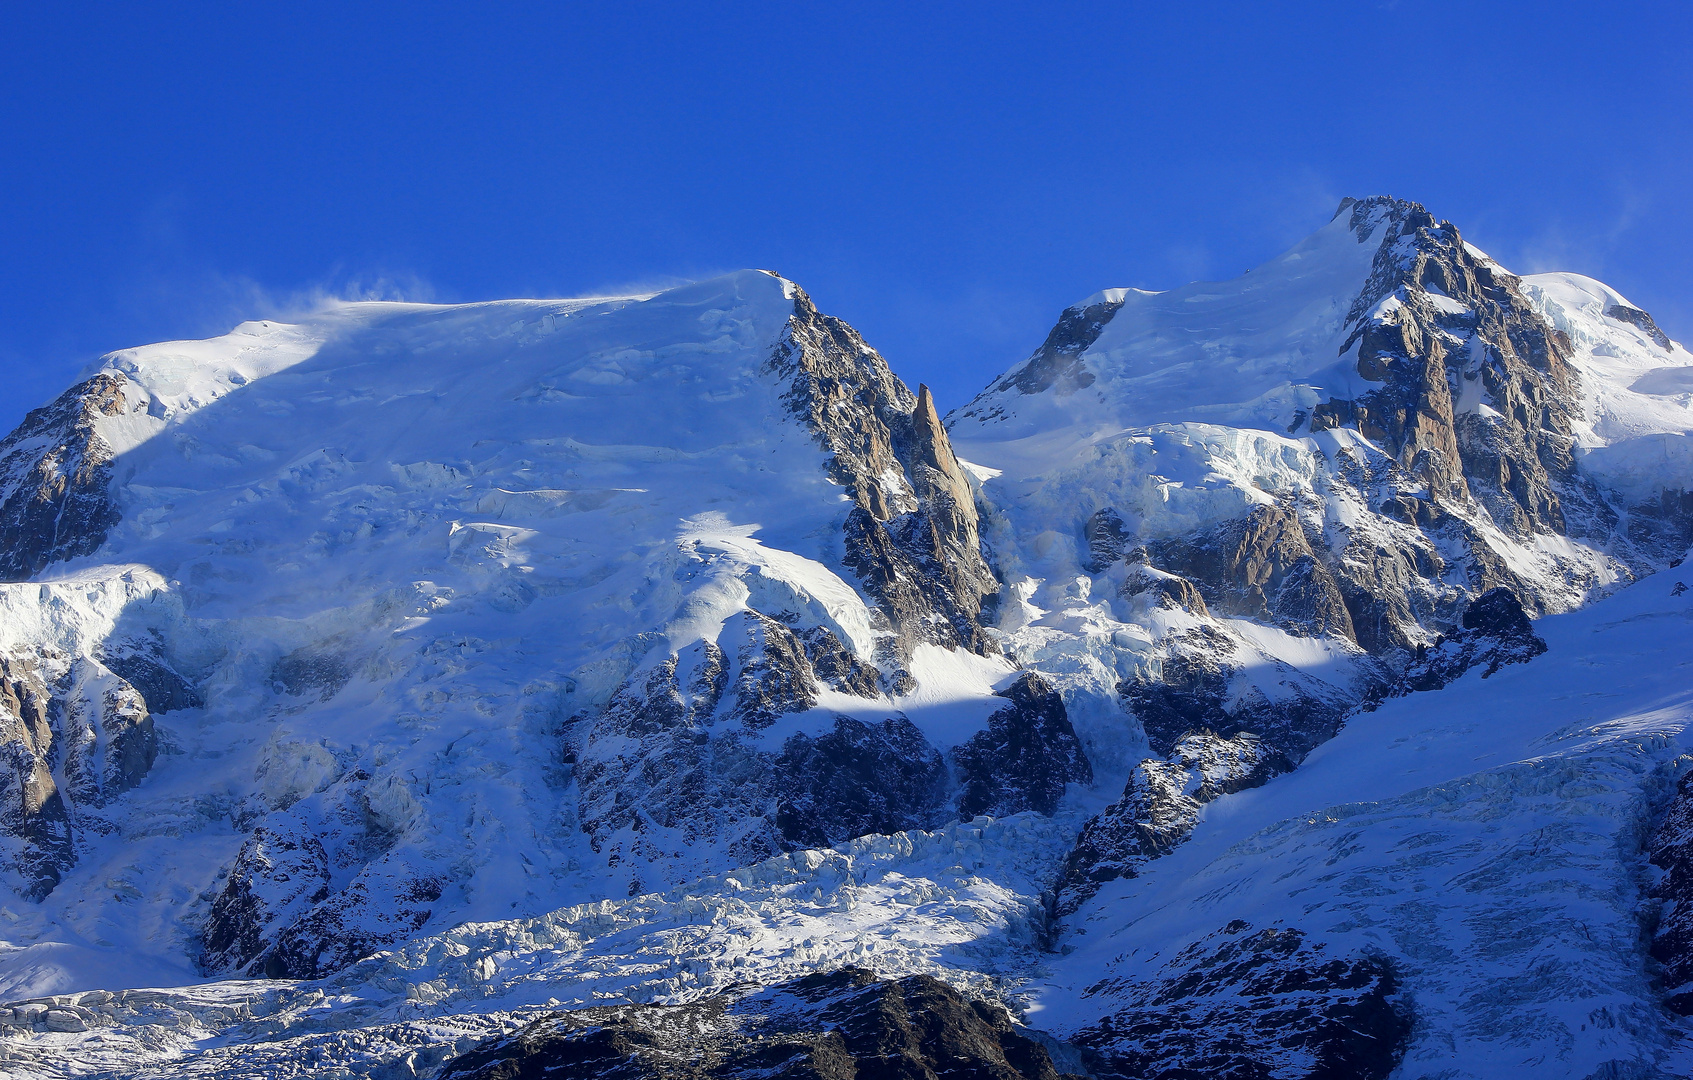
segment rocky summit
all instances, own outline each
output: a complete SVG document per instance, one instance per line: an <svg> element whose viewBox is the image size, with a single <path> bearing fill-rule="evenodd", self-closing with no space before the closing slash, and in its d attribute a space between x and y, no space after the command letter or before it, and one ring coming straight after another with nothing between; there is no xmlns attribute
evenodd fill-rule
<svg viewBox="0 0 1693 1080"><path fill-rule="evenodd" d="M293 323L245 322L223 337L111 353L0 445L0 1075L26 1077L715 1078L1643 1078L1693 1075L1693 492L1693 356L1615 290L1574 273L1513 275L1418 203L1350 198L1305 241L1239 278L1155 292L1108 288L1065 310L1033 353L950 413L793 282L753 269L651 295L456 305L340 302Z"/></svg>

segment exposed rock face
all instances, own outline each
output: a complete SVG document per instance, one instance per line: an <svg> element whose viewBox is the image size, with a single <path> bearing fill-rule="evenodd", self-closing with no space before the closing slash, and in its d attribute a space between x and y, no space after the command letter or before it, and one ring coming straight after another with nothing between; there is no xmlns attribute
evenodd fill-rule
<svg viewBox="0 0 1693 1080"><path fill-rule="evenodd" d="M906 717L895 717L873 725L850 717L836 716L833 730L815 738L799 733L789 739L774 764L777 805L775 819L783 848L824 846L871 833L888 833L934 825L945 799L946 775L942 756Z"/></svg>
<svg viewBox="0 0 1693 1080"><path fill-rule="evenodd" d="M1120 999L1123 1004L1098 1024L1073 1036L1076 1043L1100 1055L1099 1075L1153 1078L1308 1078L1312 1080L1381 1080L1392 1073L1402 1056L1412 1025L1407 1008L1395 1000L1399 983L1391 966L1379 957L1330 955L1321 942L1307 945L1301 930L1271 927L1258 930L1239 920L1185 949L1154 976L1108 979L1090 988L1089 995Z"/></svg>
<svg viewBox="0 0 1693 1080"><path fill-rule="evenodd" d="M1533 627L1516 596L1508 589L1496 588L1472 600L1462 618L1462 629L1440 639L1434 645L1421 648L1390 694L1396 696L1406 693L1441 689L1474 667L1486 665L1482 678L1488 678L1506 664L1525 663L1544 653L1548 646L1534 632Z"/></svg>
<svg viewBox="0 0 1693 1080"><path fill-rule="evenodd" d="M726 995L678 1006L624 1006L577 1010L539 1021L511 1035L496 1038L447 1063L440 1080L509 1080L595 1078L729 1080L775 1077L820 1080L884 1077L917 1080L1059 1080L1074 1075L1054 1064L1053 1050L1071 1067L1081 1067L1074 1048L1014 1024L1003 1008L967 1000L947 985L923 974L884 982L867 970L850 967L826 974L811 975L735 1000Z"/></svg>
<svg viewBox="0 0 1693 1080"><path fill-rule="evenodd" d="M878 671L865 664L826 627L796 629L796 634L803 643L805 654L818 678L835 690L862 698L873 698L880 690Z"/></svg>
<svg viewBox="0 0 1693 1080"><path fill-rule="evenodd" d="M1351 204L1351 227L1362 237L1381 227L1384 233L1369 279L1347 315L1353 329L1341 353L1356 347L1358 376L1383 385L1351 402L1331 401L1313 412L1311 428L1349 422L1388 450L1404 469L1426 481L1432 501L1461 500L1474 490L1501 528L1564 532L1565 522L1554 480L1566 487L1573 479L1573 412L1576 408L1567 341L1560 340L1520 291L1518 280L1472 254L1450 222L1438 222L1418 204L1378 198ZM1455 412L1455 402L1485 393L1495 417L1476 411Z"/></svg>
<svg viewBox="0 0 1693 1080"><path fill-rule="evenodd" d="M330 875L329 858L321 842L298 816L279 812L255 829L244 843L214 904L203 932L202 966L209 971L241 970L261 954L288 925L329 897Z"/></svg>
<svg viewBox="0 0 1693 1080"><path fill-rule="evenodd" d="M891 621L902 653L918 642L963 646L981 653L996 651L978 626L984 600L997 594L998 584L980 551L976 502L925 386L915 396L848 324L819 312L803 291L795 288L795 312L786 337L767 368L791 383L783 399L831 454L830 479L844 487L857 506L846 521L844 560Z"/></svg>
<svg viewBox="0 0 1693 1080"><path fill-rule="evenodd" d="M1188 734L1209 730L1228 739L1244 731L1259 736L1271 752L1296 763L1337 731L1343 714L1356 702L1343 691L1279 664L1281 690L1273 699L1252 683L1237 684L1235 676L1247 659L1239 642L1212 625L1203 625L1172 635L1161 644L1158 668L1137 673L1117 686L1124 702L1141 721L1154 752L1167 755Z"/></svg>
<svg viewBox="0 0 1693 1080"><path fill-rule="evenodd" d="M1636 326L1647 334L1659 348L1668 349L1672 347L1672 341L1657 325L1651 315L1643 310L1623 305L1611 305L1605 309L1604 314L1608 317Z"/></svg>
<svg viewBox="0 0 1693 1080"><path fill-rule="evenodd" d="M933 746L911 720L891 708L879 722L838 714L822 733L794 733L778 744L757 736L780 716L812 708L822 685L869 698L877 692L874 676L824 627L795 632L778 621L748 610L732 618L718 645L704 642L660 661L621 687L603 713L589 722L575 764L584 827L598 849L631 866L631 892L649 887L639 864L663 861L668 866L746 865L782 851L836 844L859 836L933 827L953 817L1056 811L1068 783L1092 781L1092 771L1058 693L1036 674L1026 674L1001 693L1009 703L990 718L988 727L952 751L956 781L940 748Z"/></svg>
<svg viewBox="0 0 1693 1080"><path fill-rule="evenodd" d="M1188 838L1196 824L1200 807L1218 796L1254 787L1293 767L1288 760L1250 732L1224 738L1210 732L1194 732L1180 739L1167 759L1144 759L1132 774L1120 800L1088 822L1067 860L1057 888L1056 912L1061 915L1071 914L1106 881L1133 876L1142 864L1165 853Z"/></svg>
<svg viewBox="0 0 1693 1080"><path fill-rule="evenodd" d="M1069 720L1061 696L1039 674L1027 673L999 694L1012 704L990 716L988 727L954 750L962 785L957 804L959 817L968 820L982 814L998 817L1032 809L1049 816L1057 810L1067 783L1092 783L1093 771Z"/></svg>
<svg viewBox="0 0 1693 1080"><path fill-rule="evenodd" d="M1158 607L1183 610L1198 616L1209 616L1210 611L1197 587L1186 578L1160 570L1141 560L1129 566L1119 593L1126 599L1144 598L1154 606Z"/></svg>
<svg viewBox="0 0 1693 1080"><path fill-rule="evenodd" d="M75 857L69 813L51 769L54 733L50 720L51 694L34 663L0 655L0 753L6 758L0 776L0 828L4 834L7 869L20 880L22 894L37 901L53 890Z"/></svg>
<svg viewBox="0 0 1693 1080"><path fill-rule="evenodd" d="M87 815L141 782L153 765L159 746L148 707L137 689L93 659L45 656L38 661L0 655L0 751L7 763L0 776L0 869L14 876L24 897L39 901L54 889L77 858L77 836L80 830L108 831L113 826L99 815Z"/></svg>
<svg viewBox="0 0 1693 1080"><path fill-rule="evenodd" d="M312 979L333 973L389 945L413 936L426 924L443 890L436 876L407 864L403 859L383 858L365 867L349 885L288 925L277 937L274 945L248 967L252 973L274 978Z"/></svg>
<svg viewBox="0 0 1693 1080"><path fill-rule="evenodd" d="M1218 613L1264 619L1300 633L1356 639L1351 617L1339 588L1329 570L1316 558L1296 513L1279 506L1259 506L1243 520L1227 524L1211 535L1161 542L1152 547L1153 558L1160 568L1199 583L1210 607Z"/></svg>
<svg viewBox="0 0 1693 1080"><path fill-rule="evenodd" d="M707 865L713 852L742 864L757 861L783 849L776 825L770 754L748 747L748 731L728 723L725 713L766 725L780 707L808 708L814 699L815 676L798 641L787 628L754 612L745 612L719 638L726 646L742 640L732 653L712 642L699 642L678 655L667 657L620 688L602 713L590 722L576 766L583 827L598 850L611 852L617 862L688 858ZM740 678L748 664L769 684ZM754 644L777 646L767 654ZM742 688L751 691L746 702L739 699Z"/></svg>
<svg viewBox="0 0 1693 1080"><path fill-rule="evenodd" d="M1683 773L1665 816L1648 845L1649 860L1661 873L1651 892L1663 905L1651 946L1651 954L1661 966L1668 1007L1679 1015L1693 1017L1693 772Z"/></svg>
<svg viewBox="0 0 1693 1080"><path fill-rule="evenodd" d="M598 849L611 851L621 861L685 860L709 867L711 853L740 866L795 847L821 846L866 834L933 825L946 800L946 770L940 753L907 718L894 712L878 723L836 715L832 729L816 736L796 733L777 745L753 737L781 716L813 707L820 684L869 698L880 692L875 677L827 628L815 627L798 632L755 611L735 615L717 644L702 641L627 683L589 727L575 769L582 800L582 822Z"/></svg>
<svg viewBox="0 0 1693 1080"><path fill-rule="evenodd" d="M97 652L97 658L106 668L126 681L140 693L150 713L160 714L179 709L199 707L204 703L191 680L176 669L165 655L162 644L155 635L136 637L114 637L102 642Z"/></svg>
<svg viewBox="0 0 1693 1080"><path fill-rule="evenodd" d="M1104 507L1091 514L1084 527L1084 538L1086 543L1087 559L1084 568L1091 573L1099 573L1124 556L1133 539L1132 531L1119 512L1113 507Z"/></svg>
<svg viewBox="0 0 1693 1080"><path fill-rule="evenodd" d="M1342 205L1361 237L1376 223L1387 226L1368 282L1348 314L1353 328L1342 353L1355 349L1358 375L1381 386L1350 401L1330 400L1312 411L1309 430L1351 425L1394 458L1397 474L1375 477L1378 513L1413 526L1446 552L1458 552L1470 562L1463 595L1416 619L1426 628L1449 629L1467 598L1501 586L1512 589L1532 615L1543 612L1546 583L1524 580L1510 569L1479 532L1487 524L1521 540L1540 534L1569 534L1615 548L1627 562L1642 568L1685 548L1689 526L1679 513L1633 515L1625 536L1604 497L1575 469L1573 425L1581 413L1567 337L1546 322L1524 295L1519 280L1474 254L1449 222L1437 222L1419 205L1384 198ZM1372 652L1415 642L1404 613L1386 603L1387 623L1357 637ZM1338 574L1357 623L1362 593L1385 597L1389 589L1372 588L1371 574ZM1412 560L1423 579L1439 574L1443 559ZM1369 552L1346 551L1340 563L1370 566Z"/></svg>
<svg viewBox="0 0 1693 1080"><path fill-rule="evenodd" d="M443 890L441 872L415 863L394 845L397 838L373 808L369 775L356 769L333 780L320 796L266 816L248 837L222 885L201 931L201 968L209 973L276 978L314 978L323 977L395 942L410 937L427 923Z"/></svg>
<svg viewBox="0 0 1693 1080"><path fill-rule="evenodd" d="M994 387L999 390L1014 386L1026 394L1040 393L1055 386L1059 392L1070 392L1090 386L1096 377L1080 363L1080 357L1098 338L1105 326L1122 306L1122 300L1102 300L1095 303L1078 305L1065 310L1043 344L1030 359Z"/></svg>
<svg viewBox="0 0 1693 1080"><path fill-rule="evenodd" d="M17 429L0 444L0 581L26 581L51 563L91 553L102 544L119 515L110 495L112 450L96 431L94 422L97 417L119 415L128 409L123 393L124 377L116 374L100 374L69 389L51 403L31 411Z"/></svg>
<svg viewBox="0 0 1693 1080"><path fill-rule="evenodd" d="M139 784L155 762L158 747L154 723L143 697L134 686L90 659L76 660L65 679L60 698L60 723L64 745L63 773L74 806L99 807L114 796Z"/></svg>

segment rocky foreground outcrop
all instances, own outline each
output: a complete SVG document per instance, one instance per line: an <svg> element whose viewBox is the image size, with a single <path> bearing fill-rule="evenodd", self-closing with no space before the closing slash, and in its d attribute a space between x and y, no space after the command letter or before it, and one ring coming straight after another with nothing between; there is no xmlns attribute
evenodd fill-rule
<svg viewBox="0 0 1693 1080"><path fill-rule="evenodd" d="M1100 1022L1073 1036L1075 1043L1093 1052L1095 1076L1169 1080L1278 1077L1296 1080L1383 1080L1398 1066L1414 1023L1410 1005L1399 998L1399 981L1390 962L1371 955L1335 955L1300 929L1277 927L1255 928L1239 919L1185 949L1158 971L1110 976L1089 988L1088 995L1115 1003Z"/></svg>
<svg viewBox="0 0 1693 1080"><path fill-rule="evenodd" d="M1077 1049L1014 1023L1002 1007L963 998L954 988L923 974L883 981L866 969L849 967L788 982L745 997L719 996L680 1006L620 1006L573 1011L531 1024L512 1035L494 1039L449 1062L439 1080L588 1080L592 1078L698 1080L905 1078L922 1080L1074 1080L1084 1067Z"/></svg>

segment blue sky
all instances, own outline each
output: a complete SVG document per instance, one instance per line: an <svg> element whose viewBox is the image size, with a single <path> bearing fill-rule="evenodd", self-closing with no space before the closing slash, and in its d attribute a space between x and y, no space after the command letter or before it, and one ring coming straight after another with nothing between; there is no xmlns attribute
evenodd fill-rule
<svg viewBox="0 0 1693 1080"><path fill-rule="evenodd" d="M276 315L325 294L446 300L575 295L670 283L749 265L779 270L860 329L910 382L928 381L949 408L1035 348L1061 308L1104 286L1162 287L1240 274L1324 223L1341 196L1391 193L1420 201L1515 270L1570 269L1601 277L1654 314L1673 337L1693 338L1693 7L1683 3L807 4L793 3L570 5L321 4L5 5L0 25L0 431L64 386L100 352L153 340L220 333L247 315Z"/></svg>

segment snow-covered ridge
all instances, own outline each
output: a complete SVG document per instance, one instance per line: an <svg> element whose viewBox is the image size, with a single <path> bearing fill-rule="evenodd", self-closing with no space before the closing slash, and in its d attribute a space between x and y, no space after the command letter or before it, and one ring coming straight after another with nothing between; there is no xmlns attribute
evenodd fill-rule
<svg viewBox="0 0 1693 1080"><path fill-rule="evenodd" d="M1664 491L1677 492L1693 488L1693 449L1689 448L1688 432L1693 429L1693 355L1658 329L1651 318L1605 284L1577 274L1559 273L1524 277L1525 292L1551 324L1570 338L1582 390L1582 422L1576 429L1582 467L1635 502L1657 499Z"/></svg>

